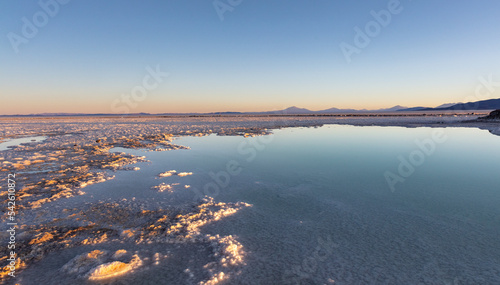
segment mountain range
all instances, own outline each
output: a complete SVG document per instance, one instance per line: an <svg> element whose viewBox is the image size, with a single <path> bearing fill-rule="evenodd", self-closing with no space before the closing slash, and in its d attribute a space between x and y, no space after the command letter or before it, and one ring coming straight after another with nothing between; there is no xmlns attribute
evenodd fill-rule
<svg viewBox="0 0 500 285"><path fill-rule="evenodd" d="M457 110L455 111L493 110L500 109L500 98L498 99L492 99L474 102L462 103L447 103L434 107L408 107L397 105L390 108L377 109L373 110L361 109L346 109L332 108L316 111L311 110L294 106L287 108L283 110L262 112L224 112L208 113L208 115L233 115L237 114L244 115L280 115L295 114L299 115L316 114L340 114L344 113L348 114L363 113L382 113L395 112L440 111L450 111Z"/></svg>
<svg viewBox="0 0 500 285"><path fill-rule="evenodd" d="M141 113L120 114L106 113L94 114L72 113L45 113L25 115L0 115L2 117L6 117L27 116L31 117L42 116L40 117L49 116L121 116L125 115L130 116L138 116L159 115L164 116L187 115L255 115L293 115L336 114L340 114L344 113L348 114L363 113L376 113L399 112L435 111L456 111L493 110L500 109L500 98L464 103L448 103L435 107L408 107L397 105L393 107L373 110L361 109L346 109L332 108L316 111L311 110L294 106L283 110L260 112L223 112L201 113L163 113L159 114Z"/></svg>

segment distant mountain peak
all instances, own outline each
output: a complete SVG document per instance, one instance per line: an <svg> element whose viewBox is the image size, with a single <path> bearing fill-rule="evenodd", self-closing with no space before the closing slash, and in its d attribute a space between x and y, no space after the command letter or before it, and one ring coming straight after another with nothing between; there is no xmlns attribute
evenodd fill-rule
<svg viewBox="0 0 500 285"><path fill-rule="evenodd" d="M291 106L282 111L285 113L310 113L313 112L309 110L304 108L300 108L295 106Z"/></svg>
<svg viewBox="0 0 500 285"><path fill-rule="evenodd" d="M459 104L461 104L461 102L457 102L459 103L447 103L440 105L434 108L446 108Z"/></svg>
<svg viewBox="0 0 500 285"><path fill-rule="evenodd" d="M309 109L301 108L300 108L296 106L292 106L285 109L286 110L307 110Z"/></svg>
<svg viewBox="0 0 500 285"><path fill-rule="evenodd" d="M381 112L387 112L398 111L403 109L407 109L409 107L399 105L395 105L397 106L394 106L390 108L380 109L374 111Z"/></svg>

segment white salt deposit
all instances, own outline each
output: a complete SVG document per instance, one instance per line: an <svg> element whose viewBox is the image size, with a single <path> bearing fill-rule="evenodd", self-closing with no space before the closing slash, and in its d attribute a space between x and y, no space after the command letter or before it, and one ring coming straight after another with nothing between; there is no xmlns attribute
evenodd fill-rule
<svg viewBox="0 0 500 285"><path fill-rule="evenodd" d="M163 192L167 191L168 192L172 192L173 190L173 185L171 184L162 183L160 184L152 187L153 190L157 190L159 192Z"/></svg>
<svg viewBox="0 0 500 285"><path fill-rule="evenodd" d="M136 255L134 255L131 261L126 263L119 261L113 261L108 263L102 264L91 270L88 275L89 275L88 280L100 280L118 276L126 274L131 272L142 265L141 259Z"/></svg>
<svg viewBox="0 0 500 285"><path fill-rule="evenodd" d="M179 173L175 170L168 170L168 171L161 173L157 176L162 177L167 177L174 176L174 175L182 177L191 175L194 173L190 172L181 172Z"/></svg>
<svg viewBox="0 0 500 285"><path fill-rule="evenodd" d="M176 170L170 170L159 174L160 177L168 177L173 175L176 174Z"/></svg>

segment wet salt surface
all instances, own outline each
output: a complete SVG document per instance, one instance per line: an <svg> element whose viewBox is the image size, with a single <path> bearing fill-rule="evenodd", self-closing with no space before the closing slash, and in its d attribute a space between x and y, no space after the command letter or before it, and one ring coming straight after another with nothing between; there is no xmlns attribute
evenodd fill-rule
<svg viewBox="0 0 500 285"><path fill-rule="evenodd" d="M289 129L275 132L272 136L248 138L227 136L185 137L172 141L177 145L190 146L190 150L181 149L165 152L110 148L138 156L146 156L147 161L128 166L141 168L135 171L105 170L115 179L83 187L85 194L43 204L37 209L23 211L24 221L47 226L39 233L51 232L51 226L66 228L95 224L96 230L107 231L107 238L88 227L81 231L82 236L94 237L90 246L70 241L71 248L50 250L41 261L31 265L20 275L21 284L38 284L42 281L57 280L59 284L96 284L83 277L61 272L61 268L76 256L98 250L113 252L122 249L138 255L143 265L133 272L107 280L102 284L201 284L222 276L220 284L356 284L496 284L499 279L498 204L499 196L495 171L499 169L497 151L499 138L482 131L471 129L445 129L448 139L403 183L392 194L383 176L385 170L397 171L399 155L407 156L416 149L414 139L428 139L432 129L327 126L315 129ZM147 227L165 225L173 230L176 222L159 222L164 214L172 218L182 212L193 225L200 224L200 234L193 240L182 232L167 233ZM200 219L196 216L211 208L218 212L216 204L197 209L198 202L205 193L224 203L244 202L254 206L242 207L232 204L221 207L230 214L221 219L211 214ZM150 188L163 183L172 185L173 191L158 192ZM224 259L237 260L241 256L246 265L224 266ZM187 176L159 176L173 169L176 173L193 172ZM127 239L130 229L147 238L138 244L137 235ZM154 266L153 257L157 254L170 256ZM213 255L233 248L243 254ZM178 237L176 242L162 240L169 236Z"/></svg>
<svg viewBox="0 0 500 285"><path fill-rule="evenodd" d="M10 147L17 146L27 143L34 143L43 141L48 138L45 136L34 136L30 137L27 137L14 139L8 140L4 142L0 142L0 151L4 151L9 149Z"/></svg>

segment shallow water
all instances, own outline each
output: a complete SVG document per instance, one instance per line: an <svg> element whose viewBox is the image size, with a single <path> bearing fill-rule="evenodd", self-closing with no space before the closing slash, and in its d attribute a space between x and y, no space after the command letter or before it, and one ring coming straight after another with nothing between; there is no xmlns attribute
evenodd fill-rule
<svg viewBox="0 0 500 285"><path fill-rule="evenodd" d="M20 145L25 143L29 143L40 142L48 138L45 136L34 136L32 137L26 137L15 139L8 140L0 143L0 151L8 150L11 147Z"/></svg>
<svg viewBox="0 0 500 285"><path fill-rule="evenodd" d="M286 282L291 279L313 284L323 284L333 280L338 284L368 283L431 284L468 284L477 282L496 283L500 282L500 189L500 154L497 150L500 145L500 138L485 131L469 129L441 129L440 141L432 140L435 129L421 128L328 126L315 129L292 129L276 131L273 140L268 142L262 138L187 138L178 142L192 147L193 167L198 167L207 180L204 184L194 184L199 189L206 189L223 201L242 200L255 206L251 210L211 228L212 232L236 233L249 251L253 252L241 280L248 278L264 283ZM217 181L206 172L222 173L225 163L232 160L237 161L243 169L240 175L230 177L229 184L219 183L219 191L205 185ZM401 156L409 161L412 153L416 159L418 150L425 154L409 177L403 177L398 171ZM406 180L395 184L393 192L384 176L388 170ZM427 156L414 141L429 142L434 141L434 151ZM330 238L332 247L322 246L327 243ZM323 255L315 253L320 248Z"/></svg>
<svg viewBox="0 0 500 285"><path fill-rule="evenodd" d="M274 131L274 135L250 138L208 136L179 138L176 142L192 149L163 152L127 151L134 154L146 156L152 163L139 163L140 171L116 172L116 179L84 188L87 195L64 200L59 203L76 204L91 201L130 199L144 200L151 206L159 201L175 205L188 205L207 195L223 202L246 202L254 206L201 228L203 233L236 236L247 252L244 266L238 274L232 274L227 284L498 284L500 280L500 182L500 137L476 129L450 128L445 129L384 127L360 127L331 125L318 128L295 128ZM172 270L176 256L162 266L128 275L115 281L125 284L159 284L157 271L183 275L183 269ZM45 264L26 271L26 281L35 273L55 271L49 257ZM150 188L162 182L174 184L172 192L159 192ZM158 174L169 170L194 173L189 176L174 176L159 178ZM180 264L191 264L197 257L193 254L191 260L179 259ZM56 268L65 262L53 256ZM197 284L194 279L186 284Z"/></svg>

